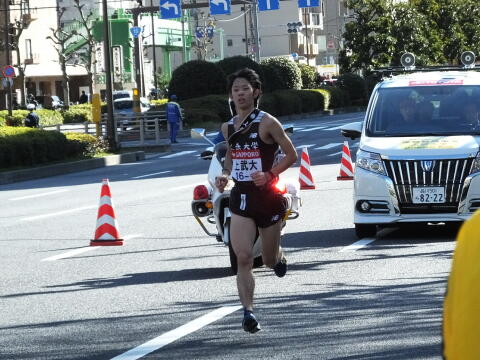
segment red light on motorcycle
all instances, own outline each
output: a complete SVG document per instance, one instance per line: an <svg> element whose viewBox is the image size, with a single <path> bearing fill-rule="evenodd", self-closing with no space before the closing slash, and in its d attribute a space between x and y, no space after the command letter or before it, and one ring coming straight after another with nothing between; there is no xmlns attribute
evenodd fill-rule
<svg viewBox="0 0 480 360"><path fill-rule="evenodd" d="M287 193L287 191L286 184L284 182L278 181L274 186L277 191L281 194L283 194Z"/></svg>
<svg viewBox="0 0 480 360"><path fill-rule="evenodd" d="M209 198L209 192L206 186L204 185L199 185L194 188L193 196L194 200L198 200L207 199Z"/></svg>

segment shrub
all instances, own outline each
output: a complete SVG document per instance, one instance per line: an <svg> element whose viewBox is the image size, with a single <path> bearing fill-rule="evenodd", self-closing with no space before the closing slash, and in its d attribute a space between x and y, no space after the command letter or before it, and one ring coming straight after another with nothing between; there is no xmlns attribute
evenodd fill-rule
<svg viewBox="0 0 480 360"><path fill-rule="evenodd" d="M67 141L64 134L54 131L48 131L37 129L18 127L6 127L0 128L0 167L3 168L18 166L30 166L52 161L60 160L65 158L65 152Z"/></svg>
<svg viewBox="0 0 480 360"><path fill-rule="evenodd" d="M40 125L43 126L50 126L64 123L64 119L61 112L60 111L44 109L39 109L35 111L38 115L40 119Z"/></svg>
<svg viewBox="0 0 480 360"><path fill-rule="evenodd" d="M70 106L68 110L62 111L63 118L65 123L75 123L92 122L92 108L91 104L81 104L79 105L74 105Z"/></svg>
<svg viewBox="0 0 480 360"><path fill-rule="evenodd" d="M168 101L168 99L156 99L158 100L152 99L154 100L150 100L150 104L153 106L158 106L165 105Z"/></svg>
<svg viewBox="0 0 480 360"><path fill-rule="evenodd" d="M298 66L301 72L302 84L302 88L305 89L311 89L316 88L316 78L318 73L317 72L315 68L306 64L298 64Z"/></svg>
<svg viewBox="0 0 480 360"><path fill-rule="evenodd" d="M169 85L169 95L176 94L179 100L183 100L212 94L224 94L226 87L226 80L225 75L219 66L214 63L200 60L194 60L183 64L174 70Z"/></svg>
<svg viewBox="0 0 480 360"><path fill-rule="evenodd" d="M332 109L344 107L350 105L350 101L349 94L345 91L338 87L334 86L323 86L322 89L326 91L328 94L329 99L328 100L328 108Z"/></svg>
<svg viewBox="0 0 480 360"><path fill-rule="evenodd" d="M279 57L274 57L261 61L262 68L265 78L264 90L267 92L284 89L301 89L302 85L301 71L300 70L296 63L285 58Z"/></svg>
<svg viewBox="0 0 480 360"><path fill-rule="evenodd" d="M23 126L24 124L24 120L26 116L29 112L28 110L16 110L12 111L12 115L9 120L8 117L8 112L7 110L4 110L0 111L0 125L3 126L8 126L6 125L15 126Z"/></svg>
<svg viewBox="0 0 480 360"><path fill-rule="evenodd" d="M226 121L232 117L228 105L228 97L225 95L209 95L203 97L180 101L180 105L184 109L185 121L191 126L196 123L205 122L211 122L219 124Z"/></svg>
<svg viewBox="0 0 480 360"><path fill-rule="evenodd" d="M82 156L85 157L92 157L96 154L103 152L106 152L108 148L108 144L105 140L99 139L92 135L80 133L65 133L66 137L68 141L67 148L67 156L70 157Z"/></svg>
<svg viewBox="0 0 480 360"><path fill-rule="evenodd" d="M225 58L217 63L218 65L223 71L227 79L230 74L231 74L241 69L245 68L249 68L255 71L260 77L262 82L264 82L264 78L263 71L261 65L256 62L249 57L245 56L234 56Z"/></svg>
<svg viewBox="0 0 480 360"><path fill-rule="evenodd" d="M352 104L361 105L365 104L368 98L367 92L367 88L365 80L360 76L356 74L351 73L347 73L340 76L337 81L337 86L341 89L348 93L350 100Z"/></svg>
<svg viewBox="0 0 480 360"><path fill-rule="evenodd" d="M325 100L324 93L319 90L280 90L263 95L260 101L260 107L261 109L270 113L275 116L291 115L292 114L310 112L322 110L325 108Z"/></svg>

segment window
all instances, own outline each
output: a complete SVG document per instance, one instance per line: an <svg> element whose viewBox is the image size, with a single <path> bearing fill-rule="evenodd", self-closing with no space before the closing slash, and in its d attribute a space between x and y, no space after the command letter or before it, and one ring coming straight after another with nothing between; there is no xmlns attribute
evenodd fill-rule
<svg viewBox="0 0 480 360"><path fill-rule="evenodd" d="M227 46L233 46L233 40L231 39L227 39Z"/></svg>
<svg viewBox="0 0 480 360"><path fill-rule="evenodd" d="M26 47L25 57L27 59L31 59L33 58L31 42L31 39L26 39L25 42Z"/></svg>

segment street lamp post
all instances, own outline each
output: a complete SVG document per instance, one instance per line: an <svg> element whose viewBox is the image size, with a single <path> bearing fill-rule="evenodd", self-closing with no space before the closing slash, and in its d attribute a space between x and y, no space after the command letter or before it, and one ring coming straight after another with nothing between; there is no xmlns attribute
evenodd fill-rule
<svg viewBox="0 0 480 360"><path fill-rule="evenodd" d="M109 21L108 17L107 0L102 0L103 19L104 41L104 58L106 91L107 113L107 137L110 149L115 150L117 147L115 135L116 128L113 116L112 82L111 69L111 54Z"/></svg>
<svg viewBox="0 0 480 360"><path fill-rule="evenodd" d="M9 9L10 4L9 0L4 0L5 12L5 47L6 61L6 65L11 65L11 58L10 31L9 27L10 19L10 7ZM7 78L7 107L9 119L12 115L12 89L11 80Z"/></svg>

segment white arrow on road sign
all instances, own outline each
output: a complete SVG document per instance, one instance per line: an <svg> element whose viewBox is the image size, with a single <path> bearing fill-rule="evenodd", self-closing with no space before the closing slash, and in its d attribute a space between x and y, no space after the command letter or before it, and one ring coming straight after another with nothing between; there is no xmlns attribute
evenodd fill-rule
<svg viewBox="0 0 480 360"><path fill-rule="evenodd" d="M211 3L217 6L221 4L223 5L223 6L225 12L228 8L228 4L226 0L211 0Z"/></svg>
<svg viewBox="0 0 480 360"><path fill-rule="evenodd" d="M175 14L179 14L179 10L177 4L173 3L169 3L168 1L161 5L161 7L169 11L172 8L176 9L174 10Z"/></svg>
<svg viewBox="0 0 480 360"><path fill-rule="evenodd" d="M279 8L279 0L258 0L258 5L259 11L278 10Z"/></svg>

